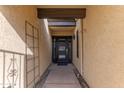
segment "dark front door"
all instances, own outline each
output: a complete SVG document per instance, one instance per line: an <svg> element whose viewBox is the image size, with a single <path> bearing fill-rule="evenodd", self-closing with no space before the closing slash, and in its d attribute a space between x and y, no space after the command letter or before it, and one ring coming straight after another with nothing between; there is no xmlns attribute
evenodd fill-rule
<svg viewBox="0 0 124 93"><path fill-rule="evenodd" d="M68 37L54 37L53 40L53 56L52 56L54 64L55 63L62 64L66 64L71 62L72 60L72 41L71 43L72 39L71 37L66 38Z"/></svg>
<svg viewBox="0 0 124 93"><path fill-rule="evenodd" d="M57 62L59 63L63 63L61 62L66 63L69 61L69 53L68 49L69 51L68 43L64 42L58 42L56 49L57 47Z"/></svg>

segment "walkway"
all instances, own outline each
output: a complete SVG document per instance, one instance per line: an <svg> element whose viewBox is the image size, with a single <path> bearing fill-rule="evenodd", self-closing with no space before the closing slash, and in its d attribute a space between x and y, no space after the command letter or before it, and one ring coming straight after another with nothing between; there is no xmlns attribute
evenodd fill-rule
<svg viewBox="0 0 124 93"><path fill-rule="evenodd" d="M72 64L69 64L65 66L59 66L55 64L54 64L49 68L50 70L50 72L43 86L43 88L81 88L80 83L79 85L78 79L77 79L73 70L74 68Z"/></svg>

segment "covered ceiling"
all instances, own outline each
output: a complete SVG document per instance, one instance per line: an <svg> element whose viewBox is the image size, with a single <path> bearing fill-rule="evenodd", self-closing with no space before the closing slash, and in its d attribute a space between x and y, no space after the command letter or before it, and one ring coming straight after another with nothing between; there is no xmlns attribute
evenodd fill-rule
<svg viewBox="0 0 124 93"><path fill-rule="evenodd" d="M74 33L74 32L76 25L76 19L83 18L85 17L86 7L87 6L81 5L39 5L38 8L38 17L41 18L47 18L48 22L48 25L49 29L53 35L73 35Z"/></svg>
<svg viewBox="0 0 124 93"><path fill-rule="evenodd" d="M51 34L55 36L56 35L62 35L60 36L65 35L63 36L68 35L73 35L74 29L75 31L76 24L76 20L74 19L48 19L48 23L49 29L51 32Z"/></svg>
<svg viewBox="0 0 124 93"><path fill-rule="evenodd" d="M49 27L50 31L59 31L57 32L62 31L74 31L75 29L75 27Z"/></svg>
<svg viewBox="0 0 124 93"><path fill-rule="evenodd" d="M51 27L75 27L76 26L76 22L75 19L48 19L48 26Z"/></svg>

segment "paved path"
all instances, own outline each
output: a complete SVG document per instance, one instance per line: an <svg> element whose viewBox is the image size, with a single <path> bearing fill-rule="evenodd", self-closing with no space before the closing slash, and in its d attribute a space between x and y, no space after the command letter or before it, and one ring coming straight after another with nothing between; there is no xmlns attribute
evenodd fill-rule
<svg viewBox="0 0 124 93"><path fill-rule="evenodd" d="M72 64L68 64L67 66L59 66L55 64L54 64L49 68L50 70L50 72L43 86L43 88L81 88L81 87L73 71L73 67L74 68Z"/></svg>

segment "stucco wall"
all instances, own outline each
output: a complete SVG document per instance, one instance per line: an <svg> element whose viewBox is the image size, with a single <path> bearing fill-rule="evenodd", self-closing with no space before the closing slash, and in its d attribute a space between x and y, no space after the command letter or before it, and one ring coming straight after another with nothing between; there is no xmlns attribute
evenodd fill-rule
<svg viewBox="0 0 124 93"><path fill-rule="evenodd" d="M40 72L41 76L42 74L45 70L49 64L51 59L51 48L50 40L51 42L50 34L46 34L46 30L45 28L44 21L37 18L37 11L35 6L0 6L0 39L0 49L5 50L6 50L14 52L22 53L23 54L22 63L21 61L22 68L22 72L21 83L22 81L21 87L24 87L25 82L24 77L25 67L24 69L25 61L25 48L26 44L25 39L25 22L26 20L37 28L39 29L40 37L39 42L40 40L39 44L40 50L39 48L40 56ZM2 53L0 56L1 67L2 66L3 58ZM1 76L1 81L0 83L2 83L2 77L4 76ZM7 62L9 63L9 58ZM32 50L30 49L29 49L30 51ZM48 31L47 33L49 33ZM6 70L7 72L7 69Z"/></svg>
<svg viewBox="0 0 124 93"><path fill-rule="evenodd" d="M43 19L41 20L40 20L42 25L41 25L40 40L40 63L41 61L40 66L41 66L40 70L41 68L40 72L41 70L40 74L42 75L46 69L50 64L52 61L51 62L52 57L51 59L52 51L52 46L51 35L48 28L47 23L47 21Z"/></svg>
<svg viewBox="0 0 124 93"><path fill-rule="evenodd" d="M82 66L82 62L83 58L82 60L83 56L82 58L83 54L82 56L83 52L82 53L83 49L82 51L83 47L82 48L83 44L82 45L83 42L82 43L83 39L82 34L83 36L82 31L82 20L80 19L78 19L76 23L76 27L74 32L75 36L75 39L73 39L73 62L76 67L81 74L82 74L82 68L83 70ZM78 42L79 46L79 57L77 57L77 35L76 34L78 30L78 38L79 42L78 40L79 44Z"/></svg>
<svg viewBox="0 0 124 93"><path fill-rule="evenodd" d="M86 13L86 17L84 20L84 39L83 37L84 41L84 64L83 62L84 71L83 75L90 87L124 87L124 30L123 32L124 26L124 6L88 6L87 9Z"/></svg>

